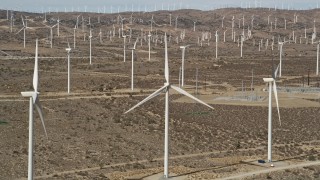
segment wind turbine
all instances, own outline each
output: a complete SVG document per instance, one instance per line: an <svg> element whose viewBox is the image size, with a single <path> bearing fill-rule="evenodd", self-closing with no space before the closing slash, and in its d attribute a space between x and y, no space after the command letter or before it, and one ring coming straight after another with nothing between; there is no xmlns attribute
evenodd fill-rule
<svg viewBox="0 0 320 180"><path fill-rule="evenodd" d="M25 42L26 38L26 29L28 28L26 22L27 24L27 20L25 23L23 17L21 16L23 24L23 26L16 34L20 33L23 29L24 33L24 47L25 49L26 40Z"/></svg>
<svg viewBox="0 0 320 180"><path fill-rule="evenodd" d="M216 39L216 60L218 57L218 41L219 35L218 37L218 32L217 30L215 35Z"/></svg>
<svg viewBox="0 0 320 180"><path fill-rule="evenodd" d="M154 18L153 14L152 17L150 21L151 23L151 33L153 29L152 23L153 24L154 21L153 16Z"/></svg>
<svg viewBox="0 0 320 180"><path fill-rule="evenodd" d="M133 48L129 48L132 50L132 70L131 77L132 75L131 80L131 89L133 92L134 84L134 52L136 48L136 45L139 39L137 38L134 44Z"/></svg>
<svg viewBox="0 0 320 180"><path fill-rule="evenodd" d="M276 83L277 73L279 66L278 66L275 72L272 73L272 78L263 78L264 82L268 83L269 85L269 97L268 116L268 162L272 163L272 90L273 92L275 97L277 108L279 120L280 126L281 126L280 114L279 107L278 96L277 92L277 88Z"/></svg>
<svg viewBox="0 0 320 180"><path fill-rule="evenodd" d="M76 29L78 29L79 19L79 18L81 15L81 14L77 16L76 21L76 27L75 25Z"/></svg>
<svg viewBox="0 0 320 180"><path fill-rule="evenodd" d="M178 17L180 16L176 16L175 26L175 30L177 30Z"/></svg>
<svg viewBox="0 0 320 180"><path fill-rule="evenodd" d="M89 42L90 40L90 66L92 63L92 52L91 43L92 35L92 31L90 28Z"/></svg>
<svg viewBox="0 0 320 180"><path fill-rule="evenodd" d="M224 22L225 16L223 16L222 21L222 29L224 26Z"/></svg>
<svg viewBox="0 0 320 180"><path fill-rule="evenodd" d="M57 24L57 33L59 38L59 33L60 29L59 31L60 27L59 29L60 21L59 16L58 18L56 26Z"/></svg>
<svg viewBox="0 0 320 180"><path fill-rule="evenodd" d="M99 38L100 44L102 44L102 32L100 27Z"/></svg>
<svg viewBox="0 0 320 180"><path fill-rule="evenodd" d="M283 42L279 42L280 50L280 57L279 72L279 77L283 76L282 75L282 59L283 49L283 45L288 42L291 42L289 41L285 41Z"/></svg>
<svg viewBox="0 0 320 180"><path fill-rule="evenodd" d="M124 63L126 60L126 35L121 36L124 38Z"/></svg>
<svg viewBox="0 0 320 180"><path fill-rule="evenodd" d="M197 21L193 21L194 25L193 30L195 33L196 29L196 25Z"/></svg>
<svg viewBox="0 0 320 180"><path fill-rule="evenodd" d="M74 30L73 28L74 32L74 50L76 47L76 31L77 27L75 26Z"/></svg>
<svg viewBox="0 0 320 180"><path fill-rule="evenodd" d="M71 49L69 43L68 41L68 48L66 48L68 60L67 64L68 62L68 94L70 94L70 53Z"/></svg>
<svg viewBox="0 0 320 180"><path fill-rule="evenodd" d="M318 77L319 71L319 50L320 42L318 42L317 47L317 57L316 70L316 74Z"/></svg>
<svg viewBox="0 0 320 180"><path fill-rule="evenodd" d="M286 20L287 19L284 19L285 23L285 29L287 29Z"/></svg>
<svg viewBox="0 0 320 180"><path fill-rule="evenodd" d="M38 38L36 41L35 60L35 62L33 80L33 87L34 91L25 92L21 92L22 97L27 97L30 99L29 102L30 106L29 107L29 134L28 153L28 180L33 180L33 164L34 166L33 159L33 149L34 145L33 138L34 133L33 128L34 124L33 111L34 110L33 106L35 106L37 111L38 111L44 130L46 136L48 139L44 121L43 114L41 105L39 99L38 94L39 96L38 87Z"/></svg>
<svg viewBox="0 0 320 180"><path fill-rule="evenodd" d="M181 85L183 88L184 84L184 70L185 56L185 52L186 48L190 46L191 45L186 45L188 46L180 46L180 48L182 51L182 65L181 69L182 67L181 72Z"/></svg>
<svg viewBox="0 0 320 180"><path fill-rule="evenodd" d="M126 110L125 114L133 110L139 106L152 99L157 96L163 92L165 92L165 129L164 150L164 178L169 178L169 172L168 168L169 160L169 91L171 88L180 93L212 109L215 109L210 106L202 101L193 96L187 92L180 88L170 84L169 79L169 71L168 58L167 41L167 37L165 33L165 61L165 77L166 81L164 84L164 86L157 90L146 98L133 107L127 111Z"/></svg>
<svg viewBox="0 0 320 180"><path fill-rule="evenodd" d="M234 37L234 19L235 19L233 15L232 22L232 40L236 39Z"/></svg>
<svg viewBox="0 0 320 180"><path fill-rule="evenodd" d="M48 26L50 29L50 46L52 49L53 41L53 33L52 29L57 25L52 25L54 26Z"/></svg>
<svg viewBox="0 0 320 180"><path fill-rule="evenodd" d="M149 53L149 62L151 59L150 60L151 57L151 41L150 43L151 35L149 30L148 39Z"/></svg>
<svg viewBox="0 0 320 180"><path fill-rule="evenodd" d="M243 56L243 45L244 39L244 35L241 35L241 59Z"/></svg>
<svg viewBox="0 0 320 180"><path fill-rule="evenodd" d="M225 30L224 33L224 42L226 42L226 31L228 30Z"/></svg>

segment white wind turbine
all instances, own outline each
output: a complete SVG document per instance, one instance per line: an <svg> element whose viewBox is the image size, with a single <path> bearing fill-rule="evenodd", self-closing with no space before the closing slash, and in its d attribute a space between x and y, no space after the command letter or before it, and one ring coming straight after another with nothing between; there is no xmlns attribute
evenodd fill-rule
<svg viewBox="0 0 320 180"><path fill-rule="evenodd" d="M193 21L194 25L193 30L195 33L196 29L196 25L197 21Z"/></svg>
<svg viewBox="0 0 320 180"><path fill-rule="evenodd" d="M60 25L60 20L58 16L57 25L56 23L57 27L57 32L58 38L60 35L60 27L59 29Z"/></svg>
<svg viewBox="0 0 320 180"><path fill-rule="evenodd" d="M317 47L317 57L316 70L316 74L318 77L319 71L319 50L320 42L318 42Z"/></svg>
<svg viewBox="0 0 320 180"><path fill-rule="evenodd" d="M29 29L29 27L27 27L27 20L25 23L23 17L21 16L23 24L23 26L16 34L20 33L23 29L24 33L24 47L25 49L26 39L26 29Z"/></svg>
<svg viewBox="0 0 320 180"><path fill-rule="evenodd" d="M215 35L216 39L216 60L218 57L218 43L219 35L218 37L218 32L217 30Z"/></svg>
<svg viewBox="0 0 320 180"><path fill-rule="evenodd" d="M283 49L283 45L288 42L291 42L289 41L285 41L283 42L279 42L280 52L280 57L279 72L279 77L283 76L282 75L282 59Z"/></svg>
<svg viewBox="0 0 320 180"><path fill-rule="evenodd" d="M75 26L74 30L73 28L74 32L74 50L76 47L76 31L77 27Z"/></svg>
<svg viewBox="0 0 320 180"><path fill-rule="evenodd" d="M224 28L224 22L225 16L223 16L222 21L222 28Z"/></svg>
<svg viewBox="0 0 320 180"><path fill-rule="evenodd" d="M124 62L126 62L126 35L121 36L124 38Z"/></svg>
<svg viewBox="0 0 320 180"><path fill-rule="evenodd" d="M34 133L33 129L34 125L33 110L34 110L33 106L35 106L37 111L38 111L46 137L47 137L47 134L45 126L44 121L41 104L40 103L38 95L39 95L38 88L38 38L36 41L35 60L35 62L33 80L33 87L34 91L25 92L21 92L22 96L30 98L29 104L29 134L28 153L28 180L33 180L33 164L34 166L33 159L33 149L34 145L33 138Z"/></svg>
<svg viewBox="0 0 320 180"><path fill-rule="evenodd" d="M66 48L68 60L67 65L68 63L68 94L70 94L70 77L71 73L70 72L70 53L71 49L68 41L68 48Z"/></svg>
<svg viewBox="0 0 320 180"><path fill-rule="evenodd" d="M234 37L234 19L235 19L233 15L232 22L232 40L236 39Z"/></svg>
<svg viewBox="0 0 320 180"><path fill-rule="evenodd" d="M134 84L134 52L136 48L136 45L139 39L137 37L137 40L135 42L133 47L131 48L130 48L132 52L132 66L131 81L131 89L133 92Z"/></svg>
<svg viewBox="0 0 320 180"><path fill-rule="evenodd" d="M92 47L91 43L92 37L92 31L90 28L89 42L90 40L89 44L90 42L90 66L92 63Z"/></svg>
<svg viewBox="0 0 320 180"><path fill-rule="evenodd" d="M150 21L151 23L151 33L153 29L153 25L154 19L152 18L154 18L153 14L152 17Z"/></svg>
<svg viewBox="0 0 320 180"><path fill-rule="evenodd" d="M244 35L241 35L241 59L243 56L243 45L244 39Z"/></svg>
<svg viewBox="0 0 320 180"><path fill-rule="evenodd" d="M287 29L286 20L287 19L284 19L285 23L285 29Z"/></svg>
<svg viewBox="0 0 320 180"><path fill-rule="evenodd" d="M75 26L77 30L78 28L79 22L79 18L81 15L81 14L77 16L76 21L76 26Z"/></svg>
<svg viewBox="0 0 320 180"><path fill-rule="evenodd" d="M175 25L175 30L177 30L178 18L180 16L176 16Z"/></svg>
<svg viewBox="0 0 320 180"><path fill-rule="evenodd" d="M180 48L182 51L182 60L181 75L181 85L183 88L184 84L184 71L185 57L185 52L186 48L190 46L191 45L186 45L188 46L180 46Z"/></svg>
<svg viewBox="0 0 320 180"><path fill-rule="evenodd" d="M99 38L100 44L102 44L102 32L100 27Z"/></svg>
<svg viewBox="0 0 320 180"><path fill-rule="evenodd" d="M133 107L127 111L126 110L125 114L133 110L139 106L152 99L157 96L163 92L165 92L165 129L164 150L164 178L169 178L169 171L168 167L169 161L169 91L171 88L184 95L212 109L214 109L212 107L200 100L193 96L187 92L180 88L170 84L169 79L169 72L168 57L167 42L167 38L165 33L165 77L166 81L164 84L164 86L157 90L146 98Z"/></svg>
<svg viewBox="0 0 320 180"><path fill-rule="evenodd" d="M268 116L268 162L272 163L272 90L273 92L275 97L277 108L279 120L280 126L281 126L280 114L279 107L278 96L277 92L277 88L276 83L277 73L279 66L278 66L275 72L273 72L272 76L274 77L270 78L263 78L264 82L265 82L269 84L269 97Z"/></svg>
<svg viewBox="0 0 320 180"><path fill-rule="evenodd" d="M148 42L149 52L149 62L151 59L150 60L151 57L151 41L150 43L151 39L151 35L149 30L148 38Z"/></svg>
<svg viewBox="0 0 320 180"><path fill-rule="evenodd" d="M57 25L52 25L54 26L48 26L50 29L50 46L52 49L53 41L53 33L52 29Z"/></svg>

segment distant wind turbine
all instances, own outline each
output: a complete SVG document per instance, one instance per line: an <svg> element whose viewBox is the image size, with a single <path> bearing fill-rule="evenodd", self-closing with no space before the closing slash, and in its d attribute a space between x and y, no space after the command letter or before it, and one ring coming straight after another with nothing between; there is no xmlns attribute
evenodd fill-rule
<svg viewBox="0 0 320 180"><path fill-rule="evenodd" d="M70 77L71 73L70 72L70 53L71 49L68 41L68 48L66 48L68 60L67 65L68 63L68 94L70 94Z"/></svg>
<svg viewBox="0 0 320 180"><path fill-rule="evenodd" d="M134 84L134 52L136 48L136 45L139 39L137 38L135 42L133 47L131 48L132 52L132 66L131 81L131 89L133 92Z"/></svg>
<svg viewBox="0 0 320 180"><path fill-rule="evenodd" d="M23 26L16 34L20 33L23 29L24 33L24 47L25 49L26 41L26 29L29 29L29 26L28 28L26 22L27 24L27 20L25 23L23 17L21 16L23 24Z"/></svg>
<svg viewBox="0 0 320 180"><path fill-rule="evenodd" d="M184 71L185 57L185 52L186 48L190 46L191 45L186 45L188 46L180 46L180 48L182 51L182 59L181 74L181 85L183 88L184 84Z"/></svg>
<svg viewBox="0 0 320 180"><path fill-rule="evenodd" d="M148 42L149 52L149 62L151 59L150 60L151 56L151 51L150 53L151 49L151 41L150 43L151 39L151 35L149 30L148 38Z"/></svg>
<svg viewBox="0 0 320 180"><path fill-rule="evenodd" d="M124 38L124 62L126 62L126 35L121 36Z"/></svg>
<svg viewBox="0 0 320 180"><path fill-rule="evenodd" d="M90 53L89 51L90 55L90 66L92 63L92 47L91 43L92 37L92 30L90 29L89 41L90 45Z"/></svg>
<svg viewBox="0 0 320 180"><path fill-rule="evenodd" d="M219 35L218 37L218 32L217 30L215 35L216 39L216 60L218 57L218 43Z"/></svg>
<svg viewBox="0 0 320 180"><path fill-rule="evenodd" d="M319 50L320 42L318 42L317 47L317 57L316 70L316 74L318 77L319 73Z"/></svg>

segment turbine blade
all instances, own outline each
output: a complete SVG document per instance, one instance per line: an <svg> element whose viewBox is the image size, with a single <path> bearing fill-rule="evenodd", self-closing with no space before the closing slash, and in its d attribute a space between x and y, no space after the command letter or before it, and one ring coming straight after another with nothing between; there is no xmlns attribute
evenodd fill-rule
<svg viewBox="0 0 320 180"><path fill-rule="evenodd" d="M35 92L38 92L38 39L36 39L36 43L35 58L35 63L34 70L33 83L33 87Z"/></svg>
<svg viewBox="0 0 320 180"><path fill-rule="evenodd" d="M46 137L48 139L47 133L44 121L43 113L41 105L39 101L39 98L37 98L35 102L36 103L34 103L40 117L42 123L42 127L43 126Z"/></svg>
<svg viewBox="0 0 320 180"><path fill-rule="evenodd" d="M20 33L25 27L22 27L16 34Z"/></svg>
<svg viewBox="0 0 320 180"><path fill-rule="evenodd" d="M276 79L278 76L278 72L280 64L279 63L274 73L274 78Z"/></svg>
<svg viewBox="0 0 320 180"><path fill-rule="evenodd" d="M136 45L139 40L139 38L137 38L134 44L134 49L136 49Z"/></svg>
<svg viewBox="0 0 320 180"><path fill-rule="evenodd" d="M23 16L21 14L22 23L23 21L23 25L25 28L25 24L24 21Z"/></svg>
<svg viewBox="0 0 320 180"><path fill-rule="evenodd" d="M214 108L204 102L193 96L184 90L178 87L171 85L172 88L178 92L196 101L208 107L209 107L209 108L214 110Z"/></svg>
<svg viewBox="0 0 320 180"><path fill-rule="evenodd" d="M279 107L278 96L276 83L277 82L273 81L273 89L276 102L278 114L280 126L281 126L281 122L280 115Z"/></svg>
<svg viewBox="0 0 320 180"><path fill-rule="evenodd" d="M124 113L126 114L134 109L148 101L153 98L159 95L162 91L166 89L169 85L166 85L162 87L156 91L140 102Z"/></svg>
<svg viewBox="0 0 320 180"><path fill-rule="evenodd" d="M165 75L166 83L170 84L169 83L169 73L168 58L168 52L167 41L167 37L165 32L165 38L164 36L165 40Z"/></svg>

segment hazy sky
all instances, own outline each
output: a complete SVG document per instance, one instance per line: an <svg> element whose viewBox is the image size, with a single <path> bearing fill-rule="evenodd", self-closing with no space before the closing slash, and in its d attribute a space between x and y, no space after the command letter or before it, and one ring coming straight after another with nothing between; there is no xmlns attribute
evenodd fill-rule
<svg viewBox="0 0 320 180"><path fill-rule="evenodd" d="M125 11L131 11L132 9L135 11L142 10L140 11L148 10L146 11L162 10L162 8L165 10L171 9L169 10L184 8L188 8L206 10L217 8L226 7L253 7L257 6L268 7L274 7L287 9L288 8L302 9L317 8L318 4L320 4L320 0L251 0L116 0L49 0L0 0L0 9L11 9L29 11L39 11L37 12L46 11L72 11L72 9L75 11L84 11L105 12L110 13L112 8L112 12Z"/></svg>

